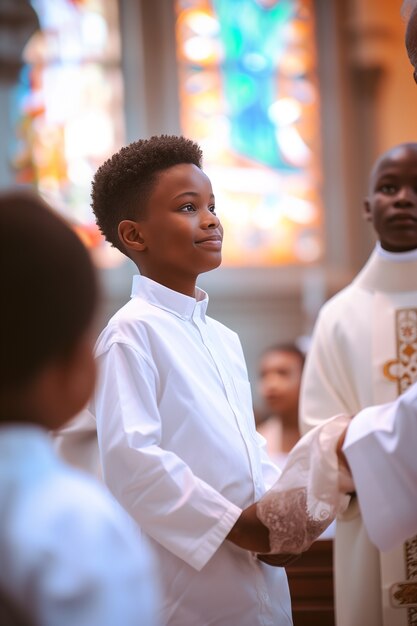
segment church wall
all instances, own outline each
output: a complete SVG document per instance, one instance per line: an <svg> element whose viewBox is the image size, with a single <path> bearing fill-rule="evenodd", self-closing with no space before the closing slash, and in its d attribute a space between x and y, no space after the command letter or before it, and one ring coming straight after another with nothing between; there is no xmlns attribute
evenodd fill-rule
<svg viewBox="0 0 417 626"><path fill-rule="evenodd" d="M260 270L222 268L201 278L200 285L208 289L210 296L209 313L233 328L240 334L252 380L256 379L256 364L259 353L270 343L293 340L310 332L321 303L346 284L364 263L374 244L372 230L362 217L362 202L366 191L369 168L379 153L398 142L417 139L417 90L403 44L405 26L400 14L402 0L315 0L321 98L321 123L326 253L323 262L312 267L268 268ZM172 0L119 0L121 20L125 100L126 138L128 142L157 133L179 133L179 110L174 45L174 13ZM101 273L106 295L97 326L102 326L106 320L129 296L132 265L128 262L122 267ZM0 187L9 184L13 177L8 167L4 143L0 165ZM3 103L10 101L11 86L0 77L0 98ZM0 125L4 138L11 132L3 107Z"/></svg>

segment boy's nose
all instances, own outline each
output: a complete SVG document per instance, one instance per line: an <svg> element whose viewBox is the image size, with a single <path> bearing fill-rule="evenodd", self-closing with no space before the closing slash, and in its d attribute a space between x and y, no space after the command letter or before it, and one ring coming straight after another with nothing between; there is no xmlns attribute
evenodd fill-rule
<svg viewBox="0 0 417 626"><path fill-rule="evenodd" d="M202 227L205 228L216 228L219 226L220 222L219 218L214 214L210 211L206 211L202 220Z"/></svg>

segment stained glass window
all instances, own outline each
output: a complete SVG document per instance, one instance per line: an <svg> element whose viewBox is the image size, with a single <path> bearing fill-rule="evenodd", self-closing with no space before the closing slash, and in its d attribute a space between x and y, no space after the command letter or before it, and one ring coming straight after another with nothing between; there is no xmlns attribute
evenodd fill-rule
<svg viewBox="0 0 417 626"><path fill-rule="evenodd" d="M103 240L95 224L90 205L91 182L97 167L123 144L124 133L123 122L122 81L120 65L120 48L117 0L32 0L32 4L38 15L41 28L29 41L25 50L25 61L16 95L16 143L13 160L18 182L32 184L56 207L68 217L87 244L99 251L96 255L102 265L110 265L118 261L118 252L103 244Z"/></svg>
<svg viewBox="0 0 417 626"><path fill-rule="evenodd" d="M322 210L320 194L321 170L319 135L319 94L317 80L317 63L312 0L176 0L176 32L182 133L200 143L203 150L205 171L212 180L218 212L225 227L224 264L256 266L318 261L322 253Z"/></svg>

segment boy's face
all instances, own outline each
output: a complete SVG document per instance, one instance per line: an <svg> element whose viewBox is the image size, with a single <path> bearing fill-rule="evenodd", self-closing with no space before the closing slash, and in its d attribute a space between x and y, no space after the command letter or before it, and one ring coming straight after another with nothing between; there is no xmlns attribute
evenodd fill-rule
<svg viewBox="0 0 417 626"><path fill-rule="evenodd" d="M18 390L14 389L2 395L2 403L11 420L19 420L37 423L50 430L59 429L84 408L93 391L96 377L96 368L93 353L94 338L92 331L87 331L76 343L69 354L61 358L53 359L44 365L36 375L26 384Z"/></svg>
<svg viewBox="0 0 417 626"><path fill-rule="evenodd" d="M371 176L370 187L370 193L365 202L365 217L372 222L383 248L388 251L397 252L412 250L417 247L417 148L402 146L391 151L380 162Z"/></svg>
<svg viewBox="0 0 417 626"><path fill-rule="evenodd" d="M259 373L259 391L266 408L273 414L285 419L286 417L298 419L298 407L302 369L302 364L299 356L290 352L278 350L272 350L265 353L260 360Z"/></svg>
<svg viewBox="0 0 417 626"><path fill-rule="evenodd" d="M214 269L220 265L223 233L223 229L215 212L215 202L210 179L194 164L179 164L161 172L148 201L146 208L146 218L137 223L138 235L140 239L139 255L135 255L142 274L172 289L188 295L194 295L195 282L199 274Z"/></svg>

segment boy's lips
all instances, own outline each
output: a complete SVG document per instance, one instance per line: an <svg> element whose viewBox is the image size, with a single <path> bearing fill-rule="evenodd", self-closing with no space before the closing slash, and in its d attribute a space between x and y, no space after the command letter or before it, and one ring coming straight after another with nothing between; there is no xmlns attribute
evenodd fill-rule
<svg viewBox="0 0 417 626"><path fill-rule="evenodd" d="M213 249L217 250L221 249L222 245L222 237L219 235L213 235L204 238L195 242L198 245L209 249Z"/></svg>

